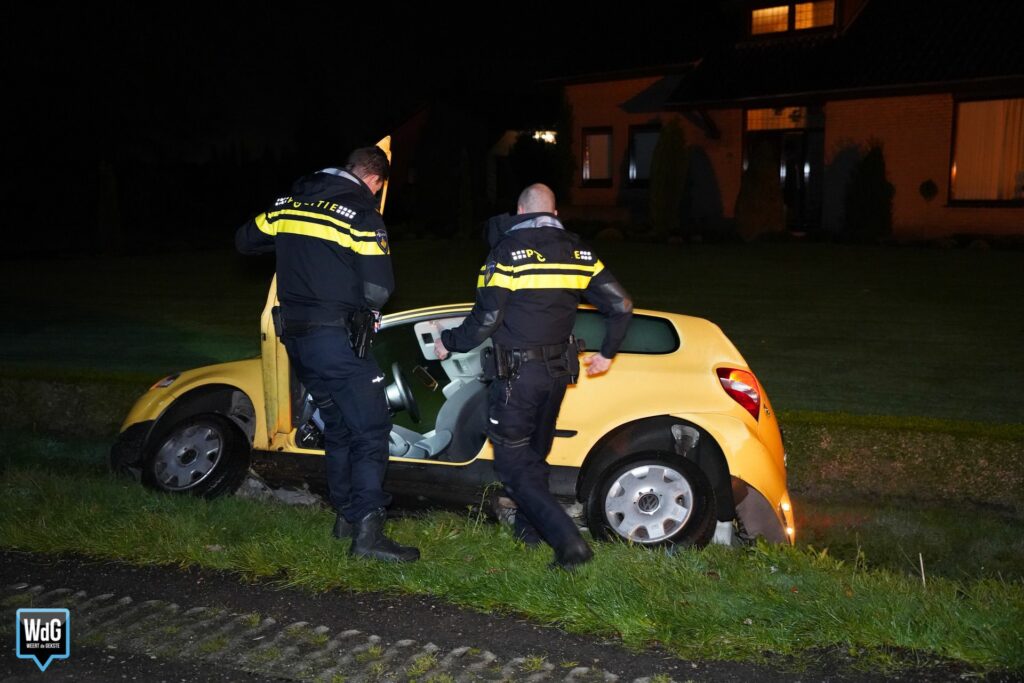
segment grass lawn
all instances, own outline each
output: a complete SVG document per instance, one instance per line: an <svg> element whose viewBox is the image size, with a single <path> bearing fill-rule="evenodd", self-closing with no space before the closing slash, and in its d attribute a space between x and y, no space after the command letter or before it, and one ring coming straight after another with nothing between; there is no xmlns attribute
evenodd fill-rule
<svg viewBox="0 0 1024 683"><path fill-rule="evenodd" d="M779 410L929 417L1000 423L1024 423L1024 393L1018 390L1024 374L1024 296L1024 257L1023 253L822 245L668 245L598 243L598 251L642 307L686 313L714 320L725 330L757 372ZM7 285L0 294L5 316L0 322L0 375L21 374L59 376L103 375L149 381L169 371L256 354L258 321L273 260L245 259L227 251L115 258L70 258L6 263ZM389 310L472 299L475 275L484 254L478 242L411 241L393 245L398 288Z"/></svg>
<svg viewBox="0 0 1024 683"><path fill-rule="evenodd" d="M931 573L925 586L916 575L871 567L862 556L844 562L826 551L761 545L737 551L720 547L669 554L612 543L598 544L595 561L576 574L549 571L550 550L517 546L508 530L468 513L437 513L390 522L391 531L400 542L420 545L425 559L412 565L385 565L348 558L345 545L329 538L332 515L324 510L292 508L234 498L207 501L148 492L137 485L82 471L75 476L15 467L0 480L0 546L42 552L72 552L145 564L199 565L314 591L339 589L426 593L475 609L517 613L576 632L616 638L635 648L658 644L685 658L759 660L776 655L792 656L799 663L809 652L839 648L867 668L892 667L941 659L958 660L981 670L1024 670L1024 583L996 578L950 580Z"/></svg>
<svg viewBox="0 0 1024 683"><path fill-rule="evenodd" d="M318 590L342 588L431 593L474 608L506 610L641 646L657 642L686 657L749 659L839 647L872 666L911 656L957 659L984 670L1024 670L1024 545L1017 530L1024 510L1023 393L1024 253L812 245L666 245L597 244L598 251L643 307L705 316L721 325L765 383L786 429L800 547L707 550L670 555L601 543L595 564L576 577L547 572L548 552L515 549L506 530L466 514L436 513L395 523L398 538L421 545L429 562L385 568L349 560L327 536L329 515L236 499L212 501L158 495L107 477L102 468L115 429L134 397L165 372L254 355L271 260L246 260L227 252L9 262L0 301L0 467L0 546L45 552L74 552L144 563L197 564ZM479 243L420 241L394 244L399 289L389 310L470 299L483 248Z"/></svg>

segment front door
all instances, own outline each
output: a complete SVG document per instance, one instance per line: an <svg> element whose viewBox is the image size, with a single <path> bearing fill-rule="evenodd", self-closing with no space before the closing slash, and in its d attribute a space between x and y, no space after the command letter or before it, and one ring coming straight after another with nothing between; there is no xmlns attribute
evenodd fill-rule
<svg viewBox="0 0 1024 683"><path fill-rule="evenodd" d="M775 109L748 110L745 140L745 158L749 161L755 148L765 144L773 151L779 170L779 180L783 193L787 229L796 235L817 232L821 227L822 195L824 171L824 141L823 118L820 107L790 107Z"/></svg>

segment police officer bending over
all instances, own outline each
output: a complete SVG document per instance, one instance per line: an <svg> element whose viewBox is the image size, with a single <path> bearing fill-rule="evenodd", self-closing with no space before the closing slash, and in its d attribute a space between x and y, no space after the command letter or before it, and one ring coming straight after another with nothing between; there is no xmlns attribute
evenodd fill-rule
<svg viewBox="0 0 1024 683"><path fill-rule="evenodd" d="M494 447L496 471L509 496L516 502L515 534L530 546L545 540L555 551L554 565L570 570L590 560L593 553L572 520L549 491L547 457L552 445L556 421L567 386L575 381L579 371L578 350L571 336L581 295L598 308L605 318L607 330L600 352L586 358L588 376L607 371L626 334L633 306L627 293L585 244L566 230L556 216L554 193L545 185L536 184L526 188L518 199L517 215L498 216L489 222L492 249L479 275L476 302L470 314L460 326L443 332L434 347L441 360L451 351L467 352L493 336L494 379L489 388L489 437Z"/></svg>
<svg viewBox="0 0 1024 683"><path fill-rule="evenodd" d="M419 558L418 549L399 545L384 535L385 509L391 498L381 489L388 460L388 440L391 424L385 396L384 375L370 353L361 358L351 345L356 321L376 318L395 287L386 232L375 198L389 176L389 164L386 154L375 146L352 151L344 170L329 167L295 182L289 196L277 199L271 208L243 225L236 234L236 248L245 255L277 250L278 295L283 329L281 336L294 370L318 406L325 425L326 466L330 500L338 515L332 534L338 538L353 537L350 555L388 561L413 561Z"/></svg>

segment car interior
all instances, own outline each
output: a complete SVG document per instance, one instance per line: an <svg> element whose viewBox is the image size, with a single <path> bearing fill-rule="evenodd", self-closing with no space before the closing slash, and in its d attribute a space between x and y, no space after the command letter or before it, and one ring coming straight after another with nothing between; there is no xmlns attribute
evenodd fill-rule
<svg viewBox="0 0 1024 683"><path fill-rule="evenodd" d="M434 341L444 329L458 326L466 316L456 315L396 324L380 330L373 343L373 354L387 377L386 393L393 421L389 442L389 456L396 458L458 462L467 462L475 458L485 444L487 420L487 385L482 379L481 354L491 344L490 340L467 353L452 353L443 361L435 358ZM660 317L635 315L619 353L654 354L669 353L679 348L680 341L672 325ZM323 423L311 398L292 372L291 397L295 444L301 448L323 451ZM603 319L595 309L579 310L574 330L577 339L584 340L585 351L599 351L605 333Z"/></svg>
<svg viewBox="0 0 1024 683"><path fill-rule="evenodd" d="M464 462L474 459L486 441L487 408L487 385L482 381L481 352L491 344L490 340L470 352L450 354L444 361L435 358L434 341L443 329L457 326L464 319L462 315L395 325L381 330L374 340L373 353L387 378L386 396L392 413L393 425L389 440L389 456L399 458ZM292 381L297 390L292 392L296 445L316 450L323 450L323 422L312 399L293 375Z"/></svg>

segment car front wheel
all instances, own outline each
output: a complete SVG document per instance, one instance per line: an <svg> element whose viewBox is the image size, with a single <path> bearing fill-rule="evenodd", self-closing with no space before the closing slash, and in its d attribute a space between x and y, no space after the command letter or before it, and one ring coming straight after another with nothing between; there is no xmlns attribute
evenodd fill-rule
<svg viewBox="0 0 1024 683"><path fill-rule="evenodd" d="M228 418L213 413L194 416L177 423L150 447L143 467L143 481L147 486L159 490L197 495L210 498L234 492L241 484L248 469L248 448L240 432Z"/></svg>
<svg viewBox="0 0 1024 683"><path fill-rule="evenodd" d="M705 474L695 463L672 454L646 453L612 465L593 490L588 500L588 520L591 532L596 538L612 538L648 546L679 545L703 547L710 541L716 526L716 509L714 492Z"/></svg>

